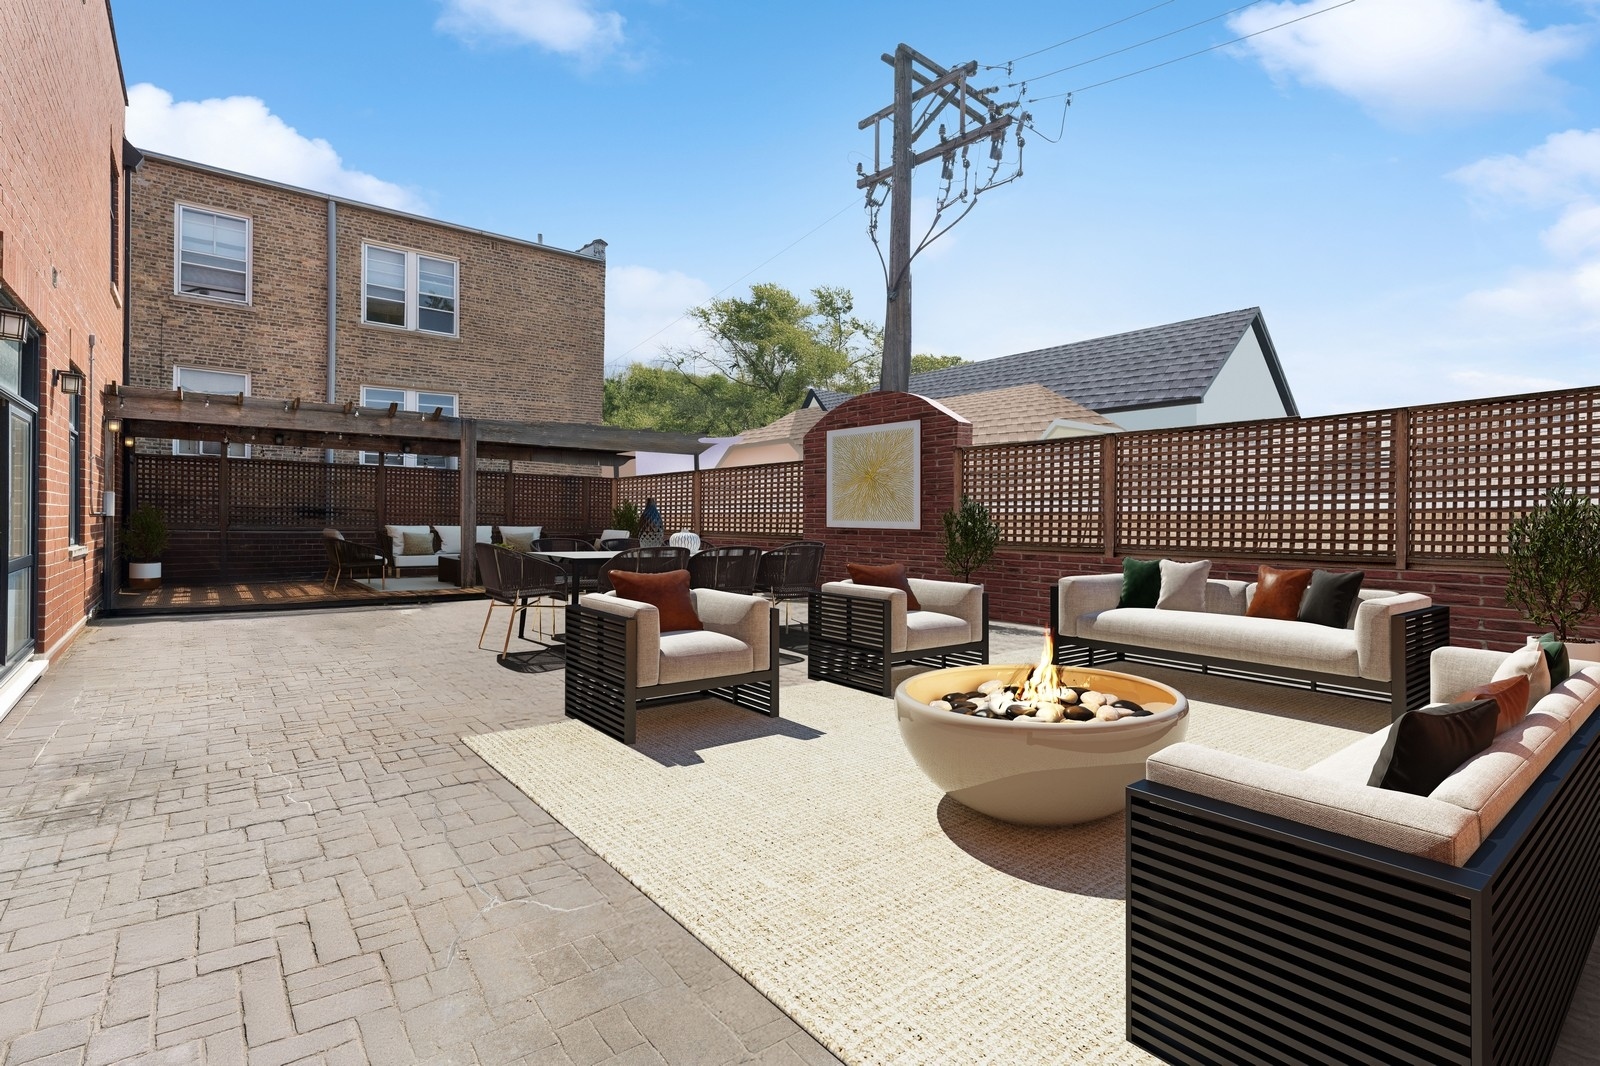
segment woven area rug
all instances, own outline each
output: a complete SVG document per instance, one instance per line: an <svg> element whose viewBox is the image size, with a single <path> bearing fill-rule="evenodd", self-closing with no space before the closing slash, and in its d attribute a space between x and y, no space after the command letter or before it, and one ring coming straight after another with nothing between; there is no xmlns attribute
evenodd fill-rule
<svg viewBox="0 0 1600 1066"><path fill-rule="evenodd" d="M837 1055L849 1063L1126 1063L1158 1061L1123 1041L1123 824L1120 814L1079 828L1017 828L977 814L946 798L924 778L901 744L891 700L824 683L785 687L779 720L768 719L710 700L653 709L641 716L638 743L630 749L575 721L464 738L467 743ZM1135 667L1186 692L1193 706L1188 739L1293 766L1306 766L1388 721L1386 705Z"/></svg>

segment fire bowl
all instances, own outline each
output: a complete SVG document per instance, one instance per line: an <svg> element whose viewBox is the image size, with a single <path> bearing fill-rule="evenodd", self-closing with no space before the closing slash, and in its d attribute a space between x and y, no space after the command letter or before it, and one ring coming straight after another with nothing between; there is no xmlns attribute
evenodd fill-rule
<svg viewBox="0 0 1600 1066"><path fill-rule="evenodd" d="M906 747L928 778L955 801L1002 821L1031 825L1067 825L1095 820L1123 810L1125 786L1144 777L1146 757L1185 736L1189 705L1184 695L1163 684L1124 673L1102 670L1061 668L1061 683L1111 693L1141 705L1150 715L1102 721L1052 723L1026 719L979 718L928 706L948 693L972 691L985 682L998 679L1009 684L1030 672L1027 665L988 664L934 670L913 676L897 687L895 702L899 728Z"/></svg>

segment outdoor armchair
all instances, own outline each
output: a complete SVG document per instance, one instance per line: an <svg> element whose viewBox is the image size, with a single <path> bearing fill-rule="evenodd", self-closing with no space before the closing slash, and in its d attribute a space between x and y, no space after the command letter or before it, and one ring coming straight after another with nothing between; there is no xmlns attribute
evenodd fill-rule
<svg viewBox="0 0 1600 1066"><path fill-rule="evenodd" d="M703 629L661 632L661 614L657 606L607 593L586 595L568 611L566 634L566 714L628 744L635 742L637 710L653 701L694 692L707 692L749 710L774 718L779 714L777 611L763 598L698 588L687 593Z"/></svg>
<svg viewBox="0 0 1600 1066"><path fill-rule="evenodd" d="M988 597L982 585L911 578L907 583L919 602L920 610L909 610L907 594L900 589L842 581L826 583L810 597L808 677L891 696L894 692L893 669L906 664L949 666L987 663L989 650Z"/></svg>
<svg viewBox="0 0 1600 1066"><path fill-rule="evenodd" d="M601 566L598 575L598 591L609 591L613 588L609 575L612 571L621 570L639 573L661 573L687 569L690 554L686 549L666 546L653 547L636 547L621 551Z"/></svg>
<svg viewBox="0 0 1600 1066"><path fill-rule="evenodd" d="M554 635L554 611L564 605L568 587L568 577L563 569L550 561L536 558L511 549L480 542L475 548L479 577L490 602L478 643L480 650L496 605L511 607L501 657L508 653L512 628L518 616L533 608L536 612L536 634L544 638L543 614L546 609L551 611L551 635Z"/></svg>
<svg viewBox="0 0 1600 1066"><path fill-rule="evenodd" d="M759 547L748 545L731 545L718 548L707 547L691 556L688 564L692 588L709 588L744 594L754 594L757 571L763 552Z"/></svg>
<svg viewBox="0 0 1600 1066"><path fill-rule="evenodd" d="M794 601L805 601L816 591L819 585L825 545L815 541L795 541L764 553L758 567L755 587L757 592L767 596L775 603L785 604L785 625L788 621L788 604Z"/></svg>
<svg viewBox="0 0 1600 1066"><path fill-rule="evenodd" d="M345 576L379 576L381 586L386 587L386 579L390 566L389 557L375 548L346 540L339 530L327 527L323 532L324 541L328 556L328 567L323 581L336 589Z"/></svg>

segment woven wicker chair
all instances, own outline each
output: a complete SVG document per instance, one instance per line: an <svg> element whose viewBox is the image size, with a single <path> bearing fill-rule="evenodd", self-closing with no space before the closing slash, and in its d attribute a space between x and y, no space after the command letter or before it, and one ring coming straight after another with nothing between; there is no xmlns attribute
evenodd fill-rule
<svg viewBox="0 0 1600 1066"><path fill-rule="evenodd" d="M637 547L621 551L601 566L598 575L598 589L603 592L613 590L608 574L615 569L641 573L663 573L688 568L689 554L686 549L667 546L655 547Z"/></svg>
<svg viewBox="0 0 1600 1066"><path fill-rule="evenodd" d="M489 606L478 644L480 650L496 605L510 606L511 612L501 653L502 657L508 654L512 628L519 614L535 609L536 632L541 639L546 636L543 621L545 609L551 612L550 636L554 636L554 611L564 607L568 589L568 577L565 571L551 561L535 558L515 550L480 542L475 547L479 578L489 599Z"/></svg>
<svg viewBox="0 0 1600 1066"><path fill-rule="evenodd" d="M324 583L336 589L345 576L379 576L381 585L386 588L386 578L390 569L388 556L374 548L346 540L340 530L327 528L322 532L329 559Z"/></svg>
<svg viewBox="0 0 1600 1066"><path fill-rule="evenodd" d="M757 592L784 606L784 624L787 629L789 604L795 601L806 601L819 587L825 544L813 541L795 541L764 553L759 564L755 586Z"/></svg>
<svg viewBox="0 0 1600 1066"><path fill-rule="evenodd" d="M689 559L688 568L691 573L691 588L711 588L735 593L750 594L754 593L758 567L764 551L759 547L747 545L732 545L719 548L704 548Z"/></svg>

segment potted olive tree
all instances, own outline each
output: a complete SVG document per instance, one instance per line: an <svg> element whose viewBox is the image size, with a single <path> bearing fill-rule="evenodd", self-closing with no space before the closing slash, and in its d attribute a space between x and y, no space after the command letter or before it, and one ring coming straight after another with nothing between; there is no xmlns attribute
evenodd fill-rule
<svg viewBox="0 0 1600 1066"><path fill-rule="evenodd" d="M612 516L612 527L618 529L625 530L630 537L639 537L643 514L638 505L631 501L623 501L614 508Z"/></svg>
<svg viewBox="0 0 1600 1066"><path fill-rule="evenodd" d="M987 564L994 555L1001 537L1001 530L991 517L985 505L968 497L963 497L959 508L944 513L942 517L946 567L954 575L958 574L964 582L969 581L972 572Z"/></svg>
<svg viewBox="0 0 1600 1066"><path fill-rule="evenodd" d="M129 566L129 587L145 589L160 587L162 576L160 558L168 544L168 528L163 512L153 505L145 504L134 509L127 517L122 534L122 547Z"/></svg>
<svg viewBox="0 0 1600 1066"><path fill-rule="evenodd" d="M1567 645L1572 658L1600 662L1600 644L1579 644L1579 630L1600 614L1600 503L1561 484L1551 488L1543 505L1518 517L1509 528L1504 556L1507 572L1506 603L1519 611L1537 628L1549 631Z"/></svg>

